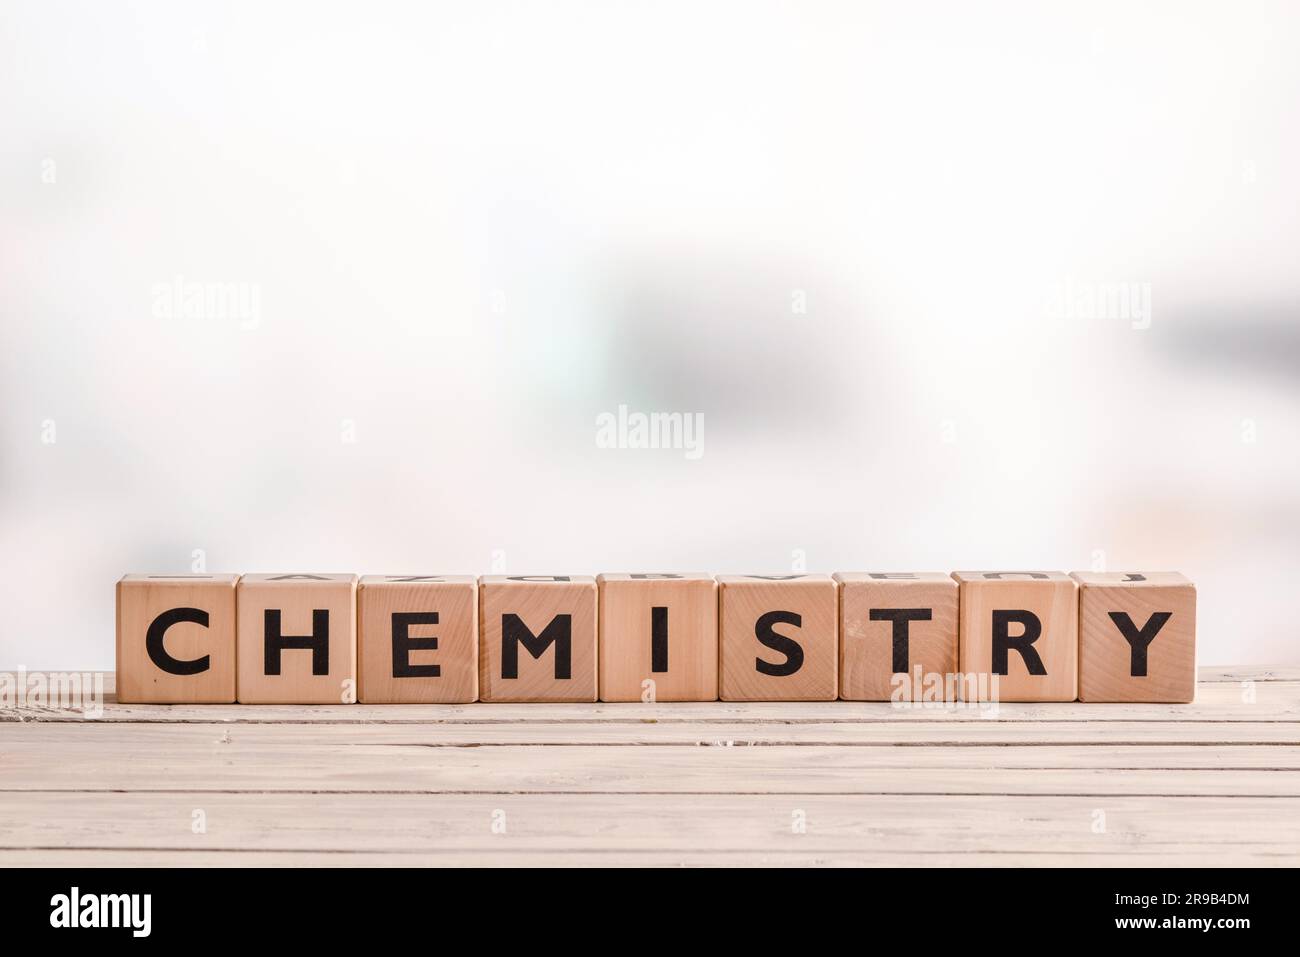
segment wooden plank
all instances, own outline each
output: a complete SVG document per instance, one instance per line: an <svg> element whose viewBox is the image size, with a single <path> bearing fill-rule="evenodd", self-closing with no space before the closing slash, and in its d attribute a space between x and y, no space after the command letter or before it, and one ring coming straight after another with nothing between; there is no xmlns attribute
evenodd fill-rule
<svg viewBox="0 0 1300 957"><path fill-rule="evenodd" d="M1084 746L1113 750L1132 746L1186 745L1213 748L1236 745L1300 746L1300 722L985 722L981 723L793 722L536 722L510 723L284 724L162 723L133 724L86 722L55 722L0 726L0 755L7 746L46 748L118 748L125 757L138 748L174 745L201 748L213 743L358 746L381 745L462 748L512 745L541 747L670 745L696 747L822 746L933 747L971 748L1000 745L1025 747Z"/></svg>
<svg viewBox="0 0 1300 957"><path fill-rule="evenodd" d="M5 772L0 791L170 790L437 793L960 794L1203 795L1300 796L1300 772L1294 747L1152 748L924 748L803 746L771 747L692 747L649 745L632 748L591 746L403 747L310 742L260 744L232 738L190 736L132 743L129 749L102 742L60 743L54 762L48 740L8 741L2 751Z"/></svg>
<svg viewBox="0 0 1300 957"><path fill-rule="evenodd" d="M890 796L773 798L768 796L668 796L648 803L624 796L318 795L305 807L299 795L186 794L7 795L11 812L0 825L0 862L65 862L75 849L99 863L146 860L163 863L292 861L314 853L325 863L341 863L337 855L351 855L346 863L460 864L588 862L659 863L745 862L873 864L994 863L1028 860L1038 863L1134 863L1275 865L1300 863L1300 799L1169 798L1156 805L1144 798L1116 797L1100 802L1074 797ZM202 812L205 832L193 833L196 810ZM57 834L44 822L53 817L60 822Z"/></svg>
<svg viewBox="0 0 1300 957"><path fill-rule="evenodd" d="M433 723L510 724L539 721L666 722L795 722L982 723L1008 721L1061 722L1159 721L1166 722L1300 721L1300 681L1269 681L1248 686L1226 682L1203 684L1192 704L1074 703L1001 704L995 712L959 707L898 708L887 702L755 702L544 704L387 705L123 705L107 702L98 722L153 723L213 722L278 724L291 723ZM84 721L79 712L26 708L0 711L0 721Z"/></svg>

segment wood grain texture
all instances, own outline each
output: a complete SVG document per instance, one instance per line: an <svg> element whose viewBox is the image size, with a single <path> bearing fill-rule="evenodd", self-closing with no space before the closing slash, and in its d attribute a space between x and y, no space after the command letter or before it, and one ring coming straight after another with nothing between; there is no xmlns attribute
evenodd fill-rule
<svg viewBox="0 0 1300 957"><path fill-rule="evenodd" d="M478 588L475 576L376 575L361 577L357 591L358 650L358 701L365 704L436 703L446 704L476 702L478 695Z"/></svg>
<svg viewBox="0 0 1300 957"><path fill-rule="evenodd" d="M712 701L718 698L718 608L717 585L711 574L681 573L671 575L611 574L597 575L599 591L599 696L601 701ZM658 660L654 652L655 614L662 615L662 655Z"/></svg>
<svg viewBox="0 0 1300 957"><path fill-rule="evenodd" d="M834 700L838 694L838 595L836 583L828 575L804 574L783 576L719 575L720 698L725 701Z"/></svg>
<svg viewBox="0 0 1300 957"><path fill-rule="evenodd" d="M480 580L480 697L483 702L593 702L597 700L597 584L591 576L483 576Z"/></svg>
<svg viewBox="0 0 1300 957"><path fill-rule="evenodd" d="M242 575L237 589L238 619L237 643L238 701L243 704L330 704L356 701L356 576L351 574L277 573ZM278 671L268 665L268 645L281 648L277 657ZM319 643L317 647L292 647L306 639ZM278 620L278 635L272 630ZM279 639L289 639L287 648Z"/></svg>
<svg viewBox="0 0 1300 957"><path fill-rule="evenodd" d="M879 616L904 611L918 616L905 622L907 659L902 673L910 674L915 667L925 674L949 675L958 671L958 584L949 574L936 572L911 573L836 573L833 577L839 586L840 630L840 698L847 700L888 701L893 691L895 621Z"/></svg>
<svg viewBox="0 0 1300 957"><path fill-rule="evenodd" d="M1080 584L1079 657L1079 700L1085 702L1189 702L1194 698L1196 681L1196 588L1185 576L1174 572L1108 573L1076 572L1071 574ZM1145 646L1136 662L1133 649L1120 627L1138 630L1135 640ZM1155 628L1149 643L1142 634L1143 628ZM1122 616L1118 623L1112 616Z"/></svg>
<svg viewBox="0 0 1300 957"><path fill-rule="evenodd" d="M274 706L118 704L111 694L98 719L43 707L0 710L0 864L32 866L238 865L531 866L859 865L938 866L987 865L1295 866L1300 863L1300 668L1205 668L1195 704L1006 704L989 717L951 706L924 712L880 702L821 702L499 705ZM204 815L205 833L192 832L195 811Z"/></svg>
<svg viewBox="0 0 1300 957"><path fill-rule="evenodd" d="M1061 572L977 572L954 571L953 577L960 585L959 658L962 673L987 676L998 673L998 694L1002 702L1039 701L1073 702L1077 696L1078 654L1078 598L1076 581ZM1032 651L1045 673L1031 674L1029 657L1012 648L1006 656L1006 672L1000 673L994 669L994 631L998 613L1019 614L1026 611L1037 621L1042 633L1032 642ZM1026 632L1023 623L1013 622L1006 629L1013 640Z"/></svg>
<svg viewBox="0 0 1300 957"><path fill-rule="evenodd" d="M234 703L236 687L236 584L240 576L231 574L163 576L128 574L118 582L116 592L116 632L117 694L123 702L158 703ZM180 663L204 670L191 674L174 674L163 670L151 659L146 646L151 625L161 630L163 652ZM181 609L191 610L166 627L154 624L160 617Z"/></svg>

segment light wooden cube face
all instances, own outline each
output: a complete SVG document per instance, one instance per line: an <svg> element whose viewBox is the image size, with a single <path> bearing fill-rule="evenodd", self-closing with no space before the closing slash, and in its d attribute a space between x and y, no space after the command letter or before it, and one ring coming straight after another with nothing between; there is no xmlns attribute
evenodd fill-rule
<svg viewBox="0 0 1300 957"><path fill-rule="evenodd" d="M126 575L117 585L116 696L122 703L231 703L235 701L236 652L236 575L200 575L158 576Z"/></svg>
<svg viewBox="0 0 1300 957"><path fill-rule="evenodd" d="M903 700L909 700L915 669L920 668L922 675L952 675L958 671L958 585L949 574L934 572L909 573L839 573L834 576L840 588L840 697L847 700L890 700L894 693L894 674L908 676L901 683Z"/></svg>
<svg viewBox="0 0 1300 957"><path fill-rule="evenodd" d="M966 674L998 675L998 699L1005 702L1074 701L1077 695L1078 653L1078 598L1076 581L1061 572L953 572L960 586L959 658L961 671Z"/></svg>
<svg viewBox="0 0 1300 957"><path fill-rule="evenodd" d="M480 625L479 684L482 702L593 702L597 700L597 584L591 576L483 576L479 588Z"/></svg>
<svg viewBox="0 0 1300 957"><path fill-rule="evenodd" d="M701 573L643 574L603 574L597 577L599 588L599 647L600 700L605 701L712 701L718 698L718 586L711 575Z"/></svg>
<svg viewBox="0 0 1300 957"><path fill-rule="evenodd" d="M828 575L809 574L785 576L722 576L718 578L720 615L720 696L724 701L797 700L833 700L837 697L838 637L837 585Z"/></svg>
<svg viewBox="0 0 1300 957"><path fill-rule="evenodd" d="M245 574L238 585L238 701L244 704L342 704L356 701L356 575L346 574L298 574Z"/></svg>
<svg viewBox="0 0 1300 957"><path fill-rule="evenodd" d="M1196 679L1196 587L1181 574L1170 572L1091 573L1078 571L1072 575L1080 584L1080 639L1079 700L1087 702L1190 702L1194 699Z"/></svg>
<svg viewBox="0 0 1300 957"><path fill-rule="evenodd" d="M358 701L367 704L412 703L469 703L478 699L478 587L474 576L405 576L363 576L358 586Z"/></svg>

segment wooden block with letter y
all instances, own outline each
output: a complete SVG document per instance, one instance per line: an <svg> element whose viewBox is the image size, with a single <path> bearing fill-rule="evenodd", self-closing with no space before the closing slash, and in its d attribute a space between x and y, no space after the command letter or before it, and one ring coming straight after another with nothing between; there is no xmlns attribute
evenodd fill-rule
<svg viewBox="0 0 1300 957"><path fill-rule="evenodd" d="M208 574L165 576L129 574L117 583L116 690L117 700L124 703L233 703L235 699L236 653L236 585L240 576L231 574Z"/></svg>
<svg viewBox="0 0 1300 957"><path fill-rule="evenodd" d="M480 700L487 702L595 702L597 698L597 583L591 576L494 576L482 576L479 587L480 629L479 674Z"/></svg>
<svg viewBox="0 0 1300 957"><path fill-rule="evenodd" d="M1076 581L1060 571L992 572L954 572L952 576L960 585L959 644L960 669L963 673L983 678L998 676L998 700L1006 702L1073 701L1077 695L1078 653L1078 601Z"/></svg>
<svg viewBox="0 0 1300 957"><path fill-rule="evenodd" d="M474 576L371 575L360 578L357 595L358 621L358 701L364 704L411 703L468 703L478 699L478 584Z"/></svg>
<svg viewBox="0 0 1300 957"><path fill-rule="evenodd" d="M1079 700L1086 702L1128 702L1185 703L1194 700L1196 679L1196 589L1192 582L1177 572L1128 572L1110 573L1076 572L1071 576L1080 583Z"/></svg>
<svg viewBox="0 0 1300 957"><path fill-rule="evenodd" d="M356 576L351 574L245 574L238 585L238 702L261 704L330 704L353 703L356 699Z"/></svg>
<svg viewBox="0 0 1300 957"><path fill-rule="evenodd" d="M902 700L910 700L913 670L919 668L922 676L957 674L958 664L958 585L949 574L936 572L879 573L837 573L834 577L840 588L840 698L847 700L892 700L896 675L908 676L901 684Z"/></svg>
<svg viewBox="0 0 1300 957"><path fill-rule="evenodd" d="M700 573L658 573L612 574L597 575L599 590L599 689L601 701L715 701L718 696L718 608L717 585L712 575Z"/></svg>
<svg viewBox="0 0 1300 957"><path fill-rule="evenodd" d="M837 585L829 575L799 574L778 576L719 576L720 697L725 701L833 700L837 697L838 638Z"/></svg>

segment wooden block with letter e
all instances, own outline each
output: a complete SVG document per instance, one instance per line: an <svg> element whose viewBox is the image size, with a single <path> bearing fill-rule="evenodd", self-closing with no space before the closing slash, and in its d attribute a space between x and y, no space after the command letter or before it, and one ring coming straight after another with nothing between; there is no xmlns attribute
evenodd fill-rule
<svg viewBox="0 0 1300 957"><path fill-rule="evenodd" d="M829 575L797 574L776 576L719 576L720 697L725 701L834 700L837 696L838 635L837 630L837 584Z"/></svg>
<svg viewBox="0 0 1300 957"><path fill-rule="evenodd" d="M487 702L595 702L597 698L597 582L591 576L493 576L483 576L479 584L480 631L479 674L480 700Z"/></svg>
<svg viewBox="0 0 1300 957"><path fill-rule="evenodd" d="M262 704L349 704L356 700L356 576L351 574L245 574L238 585L238 702Z"/></svg>
<svg viewBox="0 0 1300 957"><path fill-rule="evenodd" d="M478 590L475 576L368 575L360 579L357 595L358 623L358 700L362 703L468 703L478 699Z"/></svg>
<svg viewBox="0 0 1300 957"><path fill-rule="evenodd" d="M1177 572L1126 572L1112 573L1074 572L1072 576L1080 583L1079 700L1087 702L1128 702L1185 703L1194 700L1196 679L1196 589L1192 582Z"/></svg>
<svg viewBox="0 0 1300 957"><path fill-rule="evenodd" d="M240 576L231 574L206 574L163 576L128 574L117 583L116 698L122 703L233 703L235 699L236 653L236 585Z"/></svg>
<svg viewBox="0 0 1300 957"><path fill-rule="evenodd" d="M924 681L929 675L954 676L958 668L958 584L949 574L936 572L878 573L837 573L834 577L840 587L840 697L847 700L891 700L895 695L895 674L899 676L899 700L911 700L914 670L919 668Z"/></svg>
<svg viewBox="0 0 1300 957"><path fill-rule="evenodd" d="M601 701L712 701L718 698L718 609L717 584L711 575L700 573L599 574L599 695Z"/></svg>
<svg viewBox="0 0 1300 957"><path fill-rule="evenodd" d="M960 587L959 642L960 670L968 676L998 676L998 701L1074 701L1077 695L1078 653L1078 598L1076 581L1060 571L953 572Z"/></svg>

